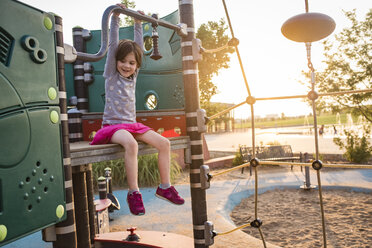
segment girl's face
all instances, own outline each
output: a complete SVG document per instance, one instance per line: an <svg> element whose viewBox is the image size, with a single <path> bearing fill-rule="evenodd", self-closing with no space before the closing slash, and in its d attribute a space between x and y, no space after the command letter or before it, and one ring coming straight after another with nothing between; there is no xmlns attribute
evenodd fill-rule
<svg viewBox="0 0 372 248"><path fill-rule="evenodd" d="M125 57L121 60L118 60L116 64L117 71L118 71L121 76L127 78L134 74L134 73L137 68L137 62L135 58L135 56L133 52L131 52Z"/></svg>

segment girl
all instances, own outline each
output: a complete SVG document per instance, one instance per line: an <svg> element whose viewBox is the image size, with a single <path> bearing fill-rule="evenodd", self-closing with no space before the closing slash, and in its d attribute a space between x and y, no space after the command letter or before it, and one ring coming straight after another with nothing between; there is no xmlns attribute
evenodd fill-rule
<svg viewBox="0 0 372 248"><path fill-rule="evenodd" d="M175 204L180 205L184 203L184 199L180 197L174 187L170 185L170 141L141 123L136 123L135 92L136 80L141 66L143 50L143 38L141 21L135 19L134 30L134 41L128 40L119 40L119 13L114 12L111 19L109 47L104 71L106 100L103 118L102 127L96 134L91 144L93 145L98 144L115 143L123 146L125 150L125 154L124 158L129 188L127 200L131 213L135 215L141 215L145 214L145 210L142 199L142 195L139 191L137 179L138 175L138 166L137 161L138 145L137 140L145 142L155 147L158 151L158 161L161 183L156 191L156 196ZM117 5L123 8L127 8L122 4Z"/></svg>

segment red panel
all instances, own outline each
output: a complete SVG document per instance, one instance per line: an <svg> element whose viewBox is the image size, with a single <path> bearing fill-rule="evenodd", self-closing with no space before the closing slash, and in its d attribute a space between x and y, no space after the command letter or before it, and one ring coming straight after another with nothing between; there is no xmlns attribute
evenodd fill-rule
<svg viewBox="0 0 372 248"><path fill-rule="evenodd" d="M160 134L165 137L171 137L186 136L186 120L185 115L167 115L163 116L155 116L137 117L137 122L140 122L150 127ZM84 117L82 121L83 129L83 137L84 141L90 141L93 139L94 133L98 131L101 127L102 123L102 119L100 118L84 119Z"/></svg>

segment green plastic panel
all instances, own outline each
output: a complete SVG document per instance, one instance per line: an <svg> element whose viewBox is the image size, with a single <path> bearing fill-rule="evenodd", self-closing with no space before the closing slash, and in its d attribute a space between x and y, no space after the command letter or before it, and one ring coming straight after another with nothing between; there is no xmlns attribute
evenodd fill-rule
<svg viewBox="0 0 372 248"><path fill-rule="evenodd" d="M177 98L173 97L174 90L178 92L183 92L182 62L181 47L181 39L173 30L158 26L159 40L159 50L162 58L156 61L150 58L152 48L145 52L142 65L137 82L136 95L137 96L136 103L137 110L149 110L143 106L145 104L143 96L146 92L152 91L156 91L162 103L155 109L159 110L176 109L184 109L184 98L183 94L178 96ZM92 64L94 69L94 83L88 86L89 98L89 112L103 112L104 106L104 80L102 76L106 58ZM101 36L100 30L91 30L92 38L86 44L87 53L95 54L100 50ZM66 66L65 70L68 98L74 95L72 66ZM133 39L133 26L119 29L119 39ZM161 19L174 24L179 24L179 17L178 10ZM145 23L143 25L144 40L152 35L152 29L151 24Z"/></svg>
<svg viewBox="0 0 372 248"><path fill-rule="evenodd" d="M58 91L54 16L42 11L17 1L5 0L0 0L0 148L0 246L59 222L66 218L65 210L65 194L60 115Z"/></svg>
<svg viewBox="0 0 372 248"><path fill-rule="evenodd" d="M1 101L0 110L0 114L16 108L49 104L57 105L59 101L58 98L52 100L48 96L48 90L51 86L58 90L56 59L55 36L55 30L54 17L50 14L36 9L16 1L6 0L0 0L0 43L6 52L1 52L0 63L0 97ZM15 93L19 97L12 97ZM3 91L3 87L8 88ZM9 95L6 93L13 92Z"/></svg>
<svg viewBox="0 0 372 248"><path fill-rule="evenodd" d="M56 112L59 116L59 111L58 107L35 107L11 112L0 116L0 197L0 225L6 226L7 232L5 240L0 242L0 246L7 243L53 224L57 223L65 218L66 214L59 218L56 213L57 208L61 205L65 208L65 195L63 177L63 163L61 151L62 148L61 143L60 122L54 123L50 120L51 113Z"/></svg>

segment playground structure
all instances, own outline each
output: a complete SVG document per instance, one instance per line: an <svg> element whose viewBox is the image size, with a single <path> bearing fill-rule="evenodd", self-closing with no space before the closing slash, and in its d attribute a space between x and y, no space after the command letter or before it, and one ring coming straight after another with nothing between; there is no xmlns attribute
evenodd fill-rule
<svg viewBox="0 0 372 248"><path fill-rule="evenodd" d="M1 11L1 23L8 24L0 29L2 35L8 42L6 54L2 57L1 82L8 91L1 91L0 125L2 129L1 138L1 160L0 167L2 171L0 179L1 198L0 211L0 246L33 232L43 229L44 241L53 241L54 247L91 247L95 242L93 195L90 163L122 157L122 149L115 145L89 147L87 143L69 144L67 108L67 97L73 84L78 101L77 107L83 114L89 109L100 112L103 103L88 101L85 88L81 84L92 83L93 78L101 83L101 89L91 88L89 94L94 94L96 99L102 99L102 80L100 76L105 50L105 35L101 35L101 45L97 54L93 55L77 48L86 46L80 42L91 35L82 29L74 30L74 40L80 39L73 47L63 46L62 19L18 2L7 0L2 2L2 10L7 9L7 15ZM149 78L157 78L157 70L166 77L170 77L169 82L178 82L171 87L172 94L166 91L168 86L164 86L164 92L158 92L150 83L144 84L142 89L138 90L137 107L144 114L139 113L138 118L161 118L165 116L177 117L184 125L171 134L172 148L187 150L185 158L190 165L190 171L194 237L193 241L194 247L207 247L213 244L214 237L218 235L213 229L213 223L208 221L206 209L206 190L210 185L210 179L216 175L209 175L209 168L203 165L203 155L201 133L205 132L205 114L199 107L199 96L197 78L197 61L200 57L200 44L195 38L192 0L179 0L179 12L181 25L172 24L176 15L170 15L167 22L151 17L140 15L136 12L111 6L104 12L102 34L104 34L110 14L115 11L147 21L152 24L152 31L148 23L143 27L149 31L144 35L155 37L153 51L151 47L147 52L157 58L161 56L155 47L158 42L162 52L162 37L169 37L168 42L176 63L157 64L146 59L144 73L138 78L144 82ZM267 98L254 98L250 92L242 64L241 65L248 93L247 100L210 118L214 118L246 103L251 106L252 118L254 114L254 105L256 101L307 97L313 101L313 107L318 96L335 94L319 94L314 91L315 80L310 53L311 42L325 37L333 31L332 22L326 15L309 13L306 0L306 13L292 18L284 26L283 33L300 42L306 42L309 65L312 75L312 90L308 95ZM269 161L260 161L254 157L251 161L233 169L251 166L255 168L256 208L254 221L247 224L259 230L265 243L260 227L262 223L257 216L257 189L258 185L257 168L258 164L274 164L312 167L317 171L323 226L324 220L321 194L320 169L325 166L333 167L339 165L323 165L319 158L316 115L314 106L314 120L316 159L313 163L292 163ZM323 30L304 38L304 34L294 37L290 34L299 34L298 30L308 30L301 21L306 20L320 20L314 31ZM16 16L13 12L31 15L34 21L24 26L24 30L17 30L19 23L10 20ZM19 228L20 221L14 218L35 220L35 216L42 217L40 221L26 222L34 225L25 225L23 229ZM94 119L87 117L86 122L93 122L95 126L82 137L88 137L99 124L96 112ZM35 147L35 143L47 145L48 155L42 148L40 154L27 147ZM86 44L87 47L97 51L99 35L92 34L92 45ZM37 27L41 29L32 36L24 36L28 27ZM40 88L31 87L25 90L29 78L34 78ZM20 78L16 70L29 67L29 74L24 74L25 78ZM25 150L26 155L17 157L11 147ZM19 200L20 210L12 209L14 197ZM34 90L39 99L30 99L27 90ZM65 74L65 61L75 62L74 69L67 67ZM74 71L74 83L68 83L66 89L65 82ZM253 154L255 154L254 133L254 118L252 119ZM21 146L24 137L32 137L28 145ZM139 148L144 152L153 152L149 146ZM95 64L87 65L84 61L100 60ZM163 32L158 26L164 26L172 31ZM228 19L233 39L235 38L229 17ZM233 43L240 60L238 44ZM44 33L48 35L45 42L38 36L43 37ZM35 71L40 72L41 79L35 77ZM163 106L163 99L173 99ZM29 121L31 128L21 126ZM348 168L361 168L357 165L349 165ZM323 243L326 248L326 239L324 230ZM128 247L136 247L135 243L130 243ZM21 133L20 130L29 130L29 133ZM92 76L92 67L97 75ZM83 131L89 128L84 128L84 115L83 116ZM46 208L52 214L45 214ZM228 16L226 5L223 1L227 16ZM43 140L41 132L47 136ZM48 199L52 195L58 199ZM124 31L130 34L130 28ZM44 86L40 82L48 82ZM176 109L172 114L171 108ZM346 92L356 93L364 91ZM166 97L173 94L173 98ZM53 154L53 161L49 154Z"/></svg>

